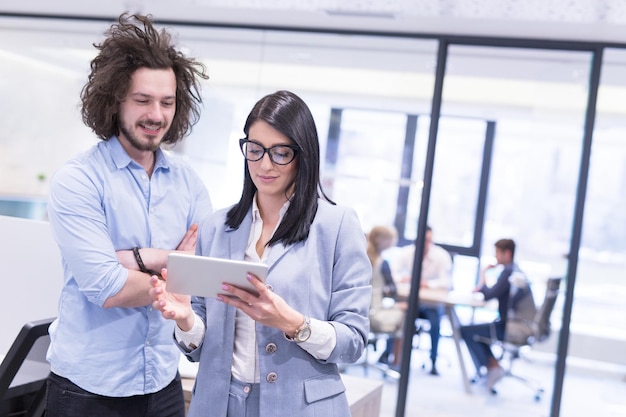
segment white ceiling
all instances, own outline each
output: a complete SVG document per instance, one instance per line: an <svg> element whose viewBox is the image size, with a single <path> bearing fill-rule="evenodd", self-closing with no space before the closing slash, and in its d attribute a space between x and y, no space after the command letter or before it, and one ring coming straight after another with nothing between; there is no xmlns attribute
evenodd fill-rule
<svg viewBox="0 0 626 417"><path fill-rule="evenodd" d="M106 1L64 0L52 2L48 0L33 0L20 2L4 0L4 4L0 4L0 13L14 13L114 17L123 11L150 13L158 20L179 20L198 22L326 29L339 29L426 34L445 34L565 40L593 41L626 44L626 0L338 0L110 0Z"/></svg>

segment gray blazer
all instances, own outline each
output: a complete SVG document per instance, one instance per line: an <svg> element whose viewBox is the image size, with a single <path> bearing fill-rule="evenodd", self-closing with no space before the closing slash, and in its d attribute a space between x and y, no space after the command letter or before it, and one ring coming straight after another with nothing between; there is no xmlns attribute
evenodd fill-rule
<svg viewBox="0 0 626 417"><path fill-rule="evenodd" d="M266 281L289 305L313 318L328 321L334 326L337 337L336 347L327 360L317 360L295 343L287 341L278 329L267 327L257 323L256 328L261 379L260 416L331 416L349 417L350 413L343 384L338 371L337 363L350 363L359 359L366 345L369 329L368 313L371 299L371 267L366 252L365 236L354 211L319 200L319 206L307 240L287 247L279 244L272 248L268 260L269 270ZM235 309L214 299L193 298L193 310L206 322L206 335L200 347L190 352L184 352L190 360L200 362L188 416L226 416L234 341ZM197 252L208 256L243 260L253 217L251 211L237 230L225 226L226 208L214 213L200 229Z"/></svg>

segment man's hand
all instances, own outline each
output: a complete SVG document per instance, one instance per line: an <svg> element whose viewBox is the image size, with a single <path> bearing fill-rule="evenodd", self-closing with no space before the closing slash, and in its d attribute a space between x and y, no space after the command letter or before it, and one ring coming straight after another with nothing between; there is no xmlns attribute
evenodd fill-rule
<svg viewBox="0 0 626 417"><path fill-rule="evenodd" d="M480 275L480 279L477 286L473 291L474 292L478 292L481 288L485 286L486 282L486 277L485 275L488 270L495 268L498 264L489 264L484 267L483 268Z"/></svg>

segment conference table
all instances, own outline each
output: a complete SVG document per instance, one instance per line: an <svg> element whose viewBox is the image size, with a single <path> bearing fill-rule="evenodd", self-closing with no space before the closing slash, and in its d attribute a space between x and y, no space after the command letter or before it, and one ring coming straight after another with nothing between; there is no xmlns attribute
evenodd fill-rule
<svg viewBox="0 0 626 417"><path fill-rule="evenodd" d="M443 306L448 317L452 328L452 334L456 350L464 388L467 394L471 394L472 392L470 383L461 346L461 324L455 309L456 306L465 306L475 308L484 307L486 303L479 294L473 293L449 291L440 289L420 288L419 295L419 300L421 305ZM407 300L410 293L410 286L401 284L398 288L398 298Z"/></svg>

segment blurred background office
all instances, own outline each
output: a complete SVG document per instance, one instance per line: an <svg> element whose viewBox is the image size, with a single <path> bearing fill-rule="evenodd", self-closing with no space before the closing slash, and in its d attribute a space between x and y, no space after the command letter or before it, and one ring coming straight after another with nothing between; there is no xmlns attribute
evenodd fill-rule
<svg viewBox="0 0 626 417"><path fill-rule="evenodd" d="M391 224L398 230L400 246L415 240L424 184L430 185L428 222L437 232L437 242L454 254L453 287L458 291L473 289L480 266L491 261L492 245L499 236L512 236L518 244L516 258L533 283L536 300L542 300L545 281L552 276L566 277L572 297L568 300L565 284L553 315L555 334L539 348L549 357L548 392L562 391L562 401L554 411L548 394L535 408L537 415L581 415L576 395L568 391L569 372L561 382L555 369L559 330L563 322L569 327L567 369L591 369L606 393L625 388L626 368L626 279L626 2L607 0L496 0L352 1L146 0L96 2L39 0L26 2L2 2L0 10L0 214L44 220L49 178L60 164L97 141L80 119L78 97L95 51L92 45L122 10L152 13L158 22L173 29L188 52L206 63L210 77L203 87L205 107L199 125L175 151L184 154L205 181L216 207L230 205L239 198L242 170L237 142L248 110L263 94L286 88L302 96L314 112L321 140L324 185L332 200L356 208L365 231L378 224ZM604 397L604 416L626 415L626 401ZM429 402L423 377L409 386L423 410ZM429 143L435 146L432 175L425 176Z"/></svg>

